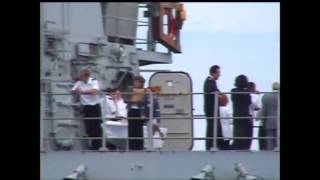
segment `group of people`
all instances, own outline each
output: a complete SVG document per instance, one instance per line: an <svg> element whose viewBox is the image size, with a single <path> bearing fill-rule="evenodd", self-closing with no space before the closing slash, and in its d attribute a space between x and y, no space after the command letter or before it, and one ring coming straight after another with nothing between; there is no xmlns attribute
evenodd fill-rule
<svg viewBox="0 0 320 180"><path fill-rule="evenodd" d="M204 110L206 117L207 115L206 149L209 150L213 147L213 139L214 133L213 124L217 118L217 148L224 150L250 150L253 133L253 120L260 120L262 123L259 129L259 137L271 137L268 139L259 139L260 150L271 150L276 147L277 127L278 100L279 95L275 93L269 94L265 94L262 98L260 102L258 97L259 93L256 89L255 83L249 82L247 76L243 75L237 76L235 80L235 88L232 89L231 99L233 107L233 135L234 139L232 144L229 139L225 137L225 117L221 116L219 108L222 106L226 106L226 98L227 96L219 94L218 99L217 115L215 117L215 94L220 92L216 82L220 76L220 68L217 64L210 68L209 74L204 83ZM280 91L280 84L276 82L272 86L273 91ZM261 119L259 117L268 117Z"/></svg>
<svg viewBox="0 0 320 180"><path fill-rule="evenodd" d="M106 119L113 121L127 121L128 127L128 150L141 150L144 148L143 141L143 126L149 119L149 105L150 99L147 93L152 90L144 88L145 79L141 76L136 76L134 79L134 87L133 92L137 92L129 98L125 100L123 99L122 94L119 89L113 89L109 88L105 90L106 94L102 93L97 79L90 77L90 73L88 69L84 68L80 73L79 79L71 90L73 94L76 94L80 96L80 102L82 106L82 111L84 118L85 131L89 137L93 137L90 147L91 150L96 150L100 149L102 144L100 139L102 135L101 124L103 122L101 116L101 106L104 107L106 114ZM161 135L160 129L160 113L158 100L158 96L154 94L153 99L154 104L153 111L154 122L153 123L153 132L159 131ZM116 148L111 144L107 142L107 147L112 150ZM104 97L106 101L105 106L102 105Z"/></svg>
<svg viewBox="0 0 320 180"><path fill-rule="evenodd" d="M259 139L260 150L271 150L276 146L277 126L278 94L265 94L262 98L260 103L258 98L259 92L256 90L255 83L249 82L247 76L243 75L237 76L235 80L235 88L232 89L231 99L233 106L233 142L231 143L230 139L231 135L227 133L228 129L228 118L223 117L225 113L221 109L227 105L228 101L227 96L220 94L217 84L221 72L219 65L215 65L210 68L210 74L206 79L204 83L204 112L207 117L206 146L206 150L210 150L213 146L214 126L215 120L217 120L217 147L222 150L250 150L253 133L253 123L254 119L261 120L262 124L259 130L259 137L275 137L268 139ZM143 131L143 125L149 120L150 100L149 93L152 89L144 88L145 79L141 76L134 77L134 84L133 93L130 98L123 100L121 92L117 89L106 89L107 95L101 92L98 80L91 77L88 69L81 70L79 79L72 89L72 93L79 95L83 111L84 118L89 118L84 120L85 129L88 137L96 138L91 141L90 149L97 150L101 147L101 139L102 134L101 125L102 121L101 114L101 100L105 98L106 106L104 109L106 113L106 118L113 121L127 121L128 127L128 150L141 150L144 148ZM157 92L153 97L153 116L155 121L153 124L153 132L158 131L161 135L160 126L160 110ZM274 83L272 87L274 91L280 91L280 83ZM218 103L217 112L215 112L215 93L218 93ZM116 148L107 143L109 149ZM259 119L259 117L268 117L269 115L273 118L267 118Z"/></svg>

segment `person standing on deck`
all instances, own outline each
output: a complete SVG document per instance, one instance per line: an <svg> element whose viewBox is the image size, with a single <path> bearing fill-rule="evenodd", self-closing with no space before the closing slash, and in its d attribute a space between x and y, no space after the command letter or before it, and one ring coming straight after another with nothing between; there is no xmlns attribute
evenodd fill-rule
<svg viewBox="0 0 320 180"><path fill-rule="evenodd" d="M143 125L146 120L147 122L147 117L148 115L146 111L147 110L148 100L147 94L149 90L142 88L144 87L145 79L141 76L136 76L134 79L134 85L133 94L131 99L128 103L128 137L131 138L142 138L140 139L129 139L128 141L129 146L129 150L143 150L144 146L143 131Z"/></svg>
<svg viewBox="0 0 320 180"><path fill-rule="evenodd" d="M261 116L272 116L276 117L278 114L278 101L279 101L278 97L279 97L277 93L272 93L274 94L265 94L262 98L262 103ZM263 120L262 130L267 137L273 137L273 138L277 137L277 118L268 118ZM265 149L268 150L273 150L276 146L276 139L268 139L266 140L265 141ZM277 81L272 84L272 88L274 92L279 92L280 90L280 85Z"/></svg>
<svg viewBox="0 0 320 180"><path fill-rule="evenodd" d="M255 121L260 121L259 123L260 123L258 134L258 137L263 136L264 136L263 133L264 133L261 129L260 131L261 125L261 121L257 118L255 117L259 116L258 113L261 108L261 100L259 92L256 88L256 84L253 82L249 82L248 85L248 91L252 93L250 94L251 98L251 102L252 102L249 107L250 113L250 115L254 118L252 119L253 125ZM260 149L264 147L264 139L258 139L259 147Z"/></svg>
<svg viewBox="0 0 320 180"><path fill-rule="evenodd" d="M249 150L251 145L252 138L253 132L253 124L252 119L248 118L243 118L239 119L235 118L233 121L233 126L234 138L243 137L248 137L248 139L234 139L232 146L233 151L234 150ZM251 97L249 93L245 94L231 94L231 99L233 103L233 116L236 117L251 117L249 109L250 107L251 101ZM235 82L235 87L237 88L232 89L231 92L238 92L243 93L249 92L247 88L248 86L248 80L247 76L243 75L240 75L236 77Z"/></svg>
<svg viewBox="0 0 320 180"><path fill-rule="evenodd" d="M218 107L214 107L215 98L215 94L208 94L206 93L211 93L220 92L217 86L217 85L216 81L219 79L220 75L220 67L217 65L215 65L210 68L209 72L210 74L206 79L204 83L204 93L204 111L207 118L207 126L206 137L209 138L213 138L214 129L213 128L214 121L213 117L215 117L214 110L214 108L218 108L217 109L218 114L215 116L219 117L219 104ZM228 142L223 140L224 139L218 139L217 141L217 145L219 149L224 150L224 149L228 149L229 145ZM219 137L223 137L222 134L221 124L219 120L217 120L217 136ZM212 148L213 144L213 139L206 139L206 150L210 150Z"/></svg>
<svg viewBox="0 0 320 180"><path fill-rule="evenodd" d="M88 137L92 137L97 138L102 136L101 123L102 123L101 116L101 110L100 103L101 99L98 94L100 89L98 80L94 78L90 77L90 73L88 69L86 68L81 70L80 75L79 81L77 81L72 89L72 93L75 94L80 95L80 102L83 107L83 110L84 118L94 118L92 119L85 119L84 121L86 133L87 133ZM101 146L101 139L93 139L91 145L91 150L98 150Z"/></svg>
<svg viewBox="0 0 320 180"><path fill-rule="evenodd" d="M259 96L259 92L256 88L256 86L254 82L248 82L248 91L252 93L250 94L251 98L251 103L249 107L250 109L250 115L254 117L256 117L257 112L261 109L261 105Z"/></svg>

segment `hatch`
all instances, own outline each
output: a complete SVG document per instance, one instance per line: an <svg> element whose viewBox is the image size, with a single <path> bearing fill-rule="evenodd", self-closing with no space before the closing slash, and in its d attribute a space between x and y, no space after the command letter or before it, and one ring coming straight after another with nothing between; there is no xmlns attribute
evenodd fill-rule
<svg viewBox="0 0 320 180"><path fill-rule="evenodd" d="M191 78L188 73L182 72L157 72L152 75L149 81L149 86L161 86L162 93L181 93L184 95L161 95L159 99L160 108L161 120L161 126L167 128L168 128L167 137L170 138L193 138L193 120L187 117L193 117L193 100L192 95L184 93L192 93L192 82ZM192 139L166 139L164 143L163 149L168 150L191 150L193 145Z"/></svg>

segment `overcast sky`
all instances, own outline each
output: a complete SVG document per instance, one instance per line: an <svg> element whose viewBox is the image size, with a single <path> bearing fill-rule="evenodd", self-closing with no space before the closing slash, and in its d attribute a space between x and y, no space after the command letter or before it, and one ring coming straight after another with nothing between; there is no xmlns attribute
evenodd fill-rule
<svg viewBox="0 0 320 180"><path fill-rule="evenodd" d="M193 80L193 92L203 92L203 82L208 75L209 67L215 64L221 65L222 76L218 81L218 86L221 91L230 91L234 86L234 80L237 75L244 74L248 76L249 80L255 82L259 91L271 91L271 86L272 82L280 80L280 3L185 3L185 7L187 14L187 19L182 29L181 36L182 54L174 54L172 58L174 63L163 65L151 65L142 68L145 69L167 69L188 72ZM205 120L198 120L194 124L194 135L197 137L204 137L206 124ZM194 106L195 109L194 114L203 114L203 96L194 96ZM197 141L194 145L194 150L204 149L204 141ZM138 36L143 37L145 30L141 28L138 32ZM256 141L252 146L252 149L257 149ZM148 79L151 74L142 73ZM158 46L158 50L164 50Z"/></svg>

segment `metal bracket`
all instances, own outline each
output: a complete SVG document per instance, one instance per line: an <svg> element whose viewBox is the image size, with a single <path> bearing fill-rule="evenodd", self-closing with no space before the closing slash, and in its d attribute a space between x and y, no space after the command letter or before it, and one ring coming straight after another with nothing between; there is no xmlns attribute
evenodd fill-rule
<svg viewBox="0 0 320 180"><path fill-rule="evenodd" d="M59 88L67 89L68 90L74 86L71 84L57 84L55 85Z"/></svg>
<svg viewBox="0 0 320 180"><path fill-rule="evenodd" d="M216 152L220 150L216 147L211 147L210 150L212 152Z"/></svg>
<svg viewBox="0 0 320 180"><path fill-rule="evenodd" d="M57 102L56 100L56 105L61 107L65 107L70 108L81 106L80 105L79 103L72 103L68 104L61 102Z"/></svg>
<svg viewBox="0 0 320 180"><path fill-rule="evenodd" d="M58 125L60 127L72 127L76 128L79 127L79 124L71 122L67 122L63 121L64 122L59 122Z"/></svg>

